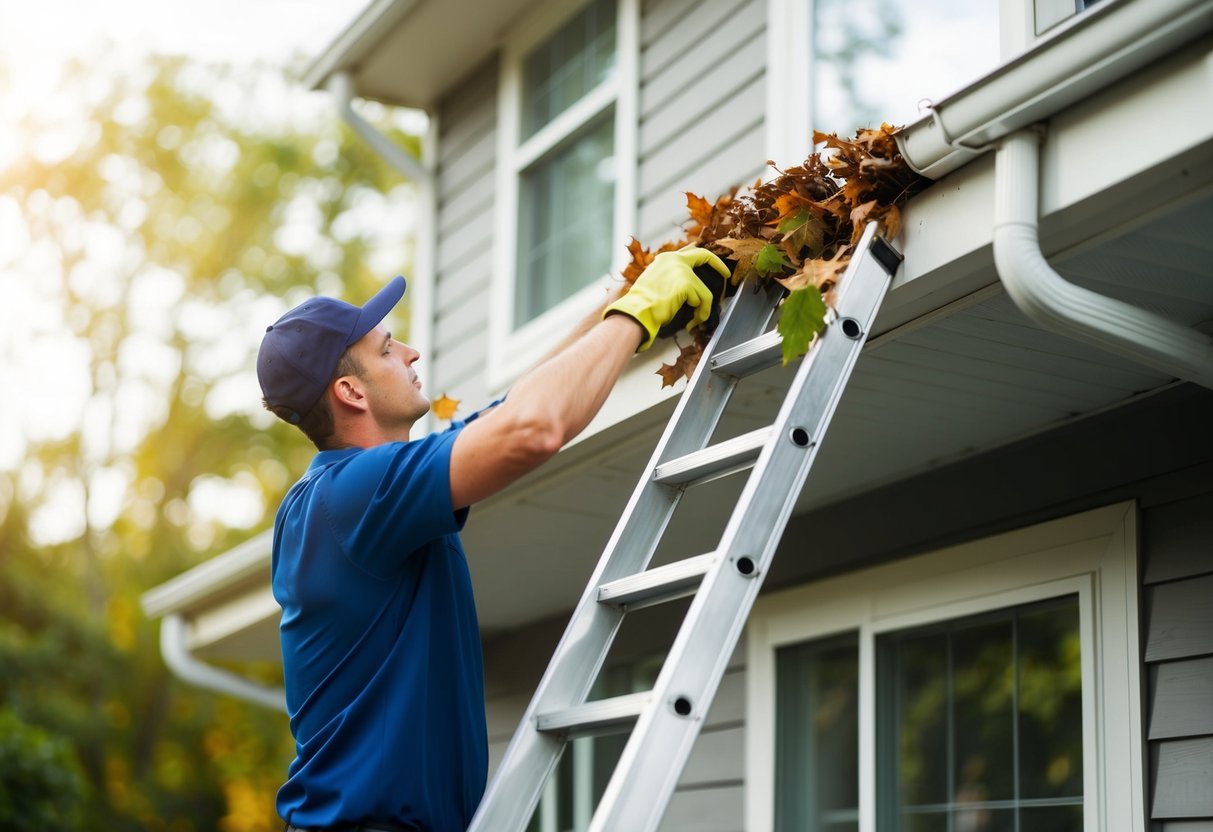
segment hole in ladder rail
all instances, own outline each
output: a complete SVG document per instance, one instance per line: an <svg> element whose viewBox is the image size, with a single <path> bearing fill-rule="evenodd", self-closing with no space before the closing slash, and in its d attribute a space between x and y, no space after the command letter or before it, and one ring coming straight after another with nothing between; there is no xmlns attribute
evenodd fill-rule
<svg viewBox="0 0 1213 832"><path fill-rule="evenodd" d="M863 333L862 328L857 320L853 318L848 317L841 320L840 324L843 334L848 338L854 340L860 337Z"/></svg>
<svg viewBox="0 0 1213 832"><path fill-rule="evenodd" d="M739 573L746 576L750 576L755 573L756 567L753 559L748 556L742 556L736 560L736 567Z"/></svg>
<svg viewBox="0 0 1213 832"><path fill-rule="evenodd" d="M689 716L692 711L692 704L689 698L682 696L678 696L673 703L673 708L676 714L680 716Z"/></svg>
<svg viewBox="0 0 1213 832"><path fill-rule="evenodd" d="M808 431L800 427L796 427L791 429L789 436L792 442L799 447L808 447L811 443L811 439Z"/></svg>

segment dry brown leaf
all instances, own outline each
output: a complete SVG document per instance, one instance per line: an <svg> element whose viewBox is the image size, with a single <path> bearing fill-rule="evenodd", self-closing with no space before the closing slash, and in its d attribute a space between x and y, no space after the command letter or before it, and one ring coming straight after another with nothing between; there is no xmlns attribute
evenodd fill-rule
<svg viewBox="0 0 1213 832"><path fill-rule="evenodd" d="M704 345L696 340L681 348L679 355L672 364L664 364L655 372L663 378L662 388L673 386L679 379L691 377L702 356Z"/></svg>

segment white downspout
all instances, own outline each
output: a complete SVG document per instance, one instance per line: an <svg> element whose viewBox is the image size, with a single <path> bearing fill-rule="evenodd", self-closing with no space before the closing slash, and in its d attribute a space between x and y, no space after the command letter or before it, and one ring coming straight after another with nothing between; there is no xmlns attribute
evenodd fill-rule
<svg viewBox="0 0 1213 832"><path fill-rule="evenodd" d="M419 161L401 148L358 114L352 107L354 88L352 79L346 72L338 72L331 76L326 87L334 97L342 119L348 123L357 134L394 168L404 176L419 185L427 185L431 175Z"/></svg>
<svg viewBox="0 0 1213 832"><path fill-rule="evenodd" d="M1131 359L1181 379L1213 389L1213 339L1189 327L1121 301L1072 284L1052 269L1042 254L1038 238L1040 132L1027 128L1005 138L996 153L994 248L995 267L1008 294L1025 315L1046 328Z"/></svg>
<svg viewBox="0 0 1213 832"><path fill-rule="evenodd" d="M163 618L161 624L161 653L167 665L178 677L195 686L226 694L284 713L286 709L285 695L282 689L259 684L201 661L192 654L187 643L187 627L180 614L170 613Z"/></svg>
<svg viewBox="0 0 1213 832"><path fill-rule="evenodd" d="M354 85L352 77L346 72L336 72L329 78L326 87L334 99L341 117L379 156L417 187L419 209L414 254L414 273L409 280L408 296L411 313L409 332L410 344L421 353L423 363L434 353L432 327L434 311L437 192L434 171L436 163L437 121L435 114L430 114L429 125L422 141L421 161L405 151L368 122L353 109ZM428 412L419 424L414 438L418 438L431 430L433 418Z"/></svg>

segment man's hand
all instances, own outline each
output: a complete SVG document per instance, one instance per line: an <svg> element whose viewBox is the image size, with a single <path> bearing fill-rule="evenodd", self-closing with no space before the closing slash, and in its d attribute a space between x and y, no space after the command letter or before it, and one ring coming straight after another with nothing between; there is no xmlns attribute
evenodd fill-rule
<svg viewBox="0 0 1213 832"><path fill-rule="evenodd" d="M679 250L658 254L623 297L608 306L603 317L616 313L628 315L639 323L647 334L637 351L643 351L651 346L659 329L673 318L685 304L695 310L687 330L704 322L710 316L713 300L713 294L692 271L696 266L708 264L725 278L730 277L729 269L719 257L704 249L689 246Z"/></svg>

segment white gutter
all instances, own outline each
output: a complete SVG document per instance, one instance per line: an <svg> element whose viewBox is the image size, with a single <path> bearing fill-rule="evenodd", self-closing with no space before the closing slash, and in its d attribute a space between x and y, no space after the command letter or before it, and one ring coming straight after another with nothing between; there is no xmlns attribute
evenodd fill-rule
<svg viewBox="0 0 1213 832"><path fill-rule="evenodd" d="M1070 283L1049 266L1042 253L1038 237L1040 154L1041 133L1029 128L1004 139L995 156L995 214L993 241L995 266L1006 291L1019 308L1043 327L1091 344L1175 376L1213 389L1213 338L1157 314Z"/></svg>
<svg viewBox="0 0 1213 832"><path fill-rule="evenodd" d="M285 694L283 690L253 682L236 674L210 665L196 658L189 649L187 624L179 613L171 613L163 618L161 625L161 652L167 666L181 679L198 687L226 694L281 712L286 712Z"/></svg>
<svg viewBox="0 0 1213 832"><path fill-rule="evenodd" d="M901 152L912 168L930 178L938 179L993 147L996 140L1043 120L1213 30L1213 0L1110 0L1076 16L1055 34L966 89L934 105L929 116L909 126L897 137Z"/></svg>

